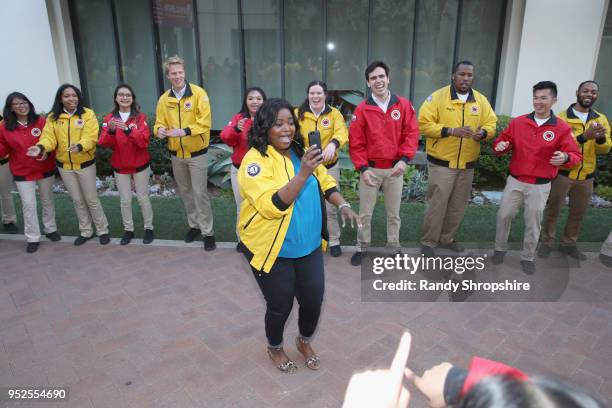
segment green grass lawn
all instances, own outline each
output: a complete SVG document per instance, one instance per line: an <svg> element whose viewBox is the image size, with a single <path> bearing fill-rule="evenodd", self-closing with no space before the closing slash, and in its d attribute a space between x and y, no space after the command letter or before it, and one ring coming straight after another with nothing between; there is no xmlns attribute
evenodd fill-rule
<svg viewBox="0 0 612 408"><path fill-rule="evenodd" d="M175 197L151 197L154 214L155 238L181 240L188 229L184 210L181 200ZM479 243L486 247L492 247L495 233L496 206L469 206L456 239L460 242ZM612 226L612 209L592 208L586 213L579 241L598 251L597 245L604 241ZM212 198L215 234L217 241L235 241L235 206L233 198L228 194ZM421 227L425 209L425 205L421 203L403 203L401 207L401 241L408 246L415 246L420 239ZM70 197L66 194L55 194L57 227L63 235L78 236L77 220ZM112 237L121 237L123 230L118 197L100 197L110 225L110 233ZM386 221L384 204L378 203L375 209L372 225L372 239L375 244L384 244L386 240ZM522 213L518 213L509 238L510 242L521 243L523 234ZM143 228L138 202L134 199L133 203L134 219L137 237L141 237ZM343 245L354 245L356 240L356 232L347 226L343 229L341 241ZM21 205L17 194L15 200L19 216L19 225L22 226L21 213ZM567 212L564 210L559 223L560 229L564 224ZM358 205L354 202L353 206L356 210Z"/></svg>

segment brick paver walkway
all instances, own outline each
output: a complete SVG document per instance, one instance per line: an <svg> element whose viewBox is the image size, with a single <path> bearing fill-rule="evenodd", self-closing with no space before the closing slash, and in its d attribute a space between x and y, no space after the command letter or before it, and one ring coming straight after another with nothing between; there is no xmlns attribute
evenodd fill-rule
<svg viewBox="0 0 612 408"><path fill-rule="evenodd" d="M263 327L264 301L244 259L232 249L219 249L210 254L197 247L99 245L94 239L78 249L69 243L43 243L36 255L25 254L23 241L0 239L0 385L69 385L71 401L59 404L16 404L11 406L102 408L117 407L267 407L272 406L339 407L348 380L355 369L389 364L402 331L407 328L414 334L410 365L417 373L444 360L465 366L472 354L497 359L532 373L550 374L570 380L612 402L612 307L610 303L402 303L362 303L360 299L360 272L349 265L347 253L338 259L326 257L326 297L319 331L314 346L322 358L322 369L314 373L301 365L296 375L284 375L275 369L266 355ZM582 283L574 290L612 294L612 270L606 270L596 261L596 254L589 254L589 261L573 271ZM303 362L292 343L296 333L297 318L293 312L286 331L286 347L291 358ZM412 406L424 406L422 397L413 393Z"/></svg>

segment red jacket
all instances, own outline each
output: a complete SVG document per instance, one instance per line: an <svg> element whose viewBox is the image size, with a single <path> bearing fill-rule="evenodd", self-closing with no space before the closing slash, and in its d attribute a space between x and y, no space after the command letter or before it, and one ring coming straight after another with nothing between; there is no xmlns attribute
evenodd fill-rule
<svg viewBox="0 0 612 408"><path fill-rule="evenodd" d="M369 167L390 168L399 160L410 161L418 148L419 132L415 111L410 101L402 97L391 94L386 114L381 110L371 97L361 102L355 110L349 131L349 151L352 162L357 170L363 171Z"/></svg>
<svg viewBox="0 0 612 408"><path fill-rule="evenodd" d="M516 117L493 143L493 151L495 155L500 156L512 150L512 156L510 164L510 174L520 181L533 184L542 181L551 180L556 177L559 167L550 164L549 162L555 151L561 151L568 154L568 161L562 166L570 168L581 161L582 155L568 125L553 114L547 122L538 127L533 113ZM507 141L511 144L504 150L499 152L494 149L501 141Z"/></svg>
<svg viewBox="0 0 612 408"><path fill-rule="evenodd" d="M505 364L475 356L471 361L468 370L454 366L449 371L445 380L444 389L444 399L448 405L455 405L459 403L461 399L465 397L468 392L483 379L494 376L504 376L523 381L528 380L528 376L521 371Z"/></svg>
<svg viewBox="0 0 612 408"><path fill-rule="evenodd" d="M39 180L50 176L56 174L55 152L51 152L45 160L41 161L33 157L26 156L27 149L32 146L37 144L46 120L44 116L40 116L37 121L25 127L18 124L15 130L9 130L5 128L5 123L0 123L0 158L9 154L9 166L15 180L18 181L30 181Z"/></svg>
<svg viewBox="0 0 612 408"><path fill-rule="evenodd" d="M113 150L111 158L111 166L115 172L122 174L132 174L144 170L149 166L150 160L150 155L148 149L150 138L150 130L144 113L131 114L126 123L128 130L124 131L117 127L113 133L108 126L108 123L112 117L121 119L119 113L109 113L104 119L102 126L102 131L98 143L101 146L109 148Z"/></svg>
<svg viewBox="0 0 612 408"><path fill-rule="evenodd" d="M248 146L248 134L252 124L252 120L248 116L243 126L242 131L240 131L235 127L239 121L245 117L242 113L237 113L232 119L223 129L220 135L221 138L224 143L233 148L233 152L231 159L235 167L239 168L243 158L249 149Z"/></svg>

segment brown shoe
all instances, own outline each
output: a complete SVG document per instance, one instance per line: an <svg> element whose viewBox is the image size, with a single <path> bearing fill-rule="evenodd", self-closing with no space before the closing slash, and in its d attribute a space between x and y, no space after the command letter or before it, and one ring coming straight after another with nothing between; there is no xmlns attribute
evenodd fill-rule
<svg viewBox="0 0 612 408"><path fill-rule="evenodd" d="M288 374L294 374L297 370L297 365L292 361L288 357L285 353L282 347L268 347L267 353L271 360L276 364L278 369L282 372Z"/></svg>
<svg viewBox="0 0 612 408"><path fill-rule="evenodd" d="M310 346L309 342L305 342L299 335L296 339L296 346L298 350L305 358L305 366L312 370L318 370L320 367L320 359L314 352Z"/></svg>

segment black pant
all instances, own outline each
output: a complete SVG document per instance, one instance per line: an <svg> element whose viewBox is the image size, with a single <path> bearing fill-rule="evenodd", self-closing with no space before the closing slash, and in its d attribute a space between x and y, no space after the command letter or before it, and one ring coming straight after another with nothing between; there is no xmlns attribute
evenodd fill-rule
<svg viewBox="0 0 612 408"><path fill-rule="evenodd" d="M267 304L265 319L265 330L269 345L274 346L280 345L283 340L284 327L292 309L294 297L298 300L299 306L298 325L300 334L304 337L311 337L315 332L320 314L324 290L324 272L322 252L320 246L310 254L300 258L277 258L270 272L266 273L252 269L257 282L263 294ZM252 255L245 251L245 254L250 261Z"/></svg>

